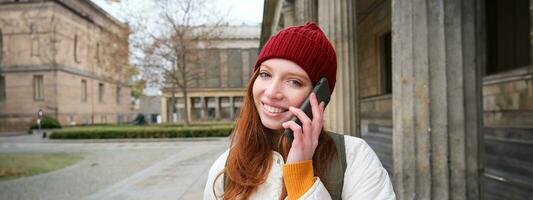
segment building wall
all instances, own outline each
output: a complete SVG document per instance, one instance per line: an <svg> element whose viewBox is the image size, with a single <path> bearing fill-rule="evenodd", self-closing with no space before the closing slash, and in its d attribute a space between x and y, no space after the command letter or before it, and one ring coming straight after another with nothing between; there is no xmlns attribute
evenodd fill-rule
<svg viewBox="0 0 533 200"><path fill-rule="evenodd" d="M91 5L90 1L79 0L64 2L70 9L54 1L33 1L29 3L0 3L0 17L3 43L2 47L3 55L0 71L5 80L6 100L0 103L0 127L0 131L13 130L26 130L30 122L35 120L37 110L42 109L47 114L57 118L64 125L86 123L110 123L130 120L130 85L128 84L131 68L128 63L128 27L118 23ZM43 75L44 83L44 101L33 101L33 75ZM87 81L87 101L82 103L81 84L82 79ZM103 83L105 87L104 102L98 102L98 83ZM116 87L120 87L120 103L117 104Z"/></svg>
<svg viewBox="0 0 533 200"><path fill-rule="evenodd" d="M379 38L382 34L390 31L391 19L390 1L384 1L369 13L358 20L358 62L360 87L362 132L366 132L368 124L377 124L385 126L392 126L392 96L385 94L381 90L381 61L380 56L381 52ZM502 72L492 75L485 76L483 83L483 95L484 125L490 127L533 127L533 65L506 72Z"/></svg>
<svg viewBox="0 0 533 200"><path fill-rule="evenodd" d="M226 32L223 37L219 38L211 43L208 47L198 50L199 62L193 63L194 67L200 68L206 72L204 76L190 82L188 93L189 111L185 110L183 95L179 90L175 95L176 99L177 117L175 122L182 122L187 113L191 122L198 121L234 120L237 116L241 106L245 88L253 72L254 66L258 55L259 37L259 27L248 26L236 27L225 27ZM161 114L163 122L172 122L172 97L171 88L168 86L163 89L163 94L161 97Z"/></svg>
<svg viewBox="0 0 533 200"><path fill-rule="evenodd" d="M522 127L533 128L533 66L529 66L520 69L489 76L484 78L483 94L484 125L490 127Z"/></svg>
<svg viewBox="0 0 533 200"><path fill-rule="evenodd" d="M358 29L357 36L358 56L359 82L360 97L363 98L381 95L385 93L380 88L381 83L380 81L381 73L380 69L381 63L380 54L381 50L380 43L380 36L391 31L391 13L390 0L383 1L371 12L358 19Z"/></svg>
<svg viewBox="0 0 533 200"><path fill-rule="evenodd" d="M359 82L361 122L361 132L364 137L369 133L369 126L377 125L392 128L392 96L381 89L382 80L382 48L380 38L382 35L391 31L391 11L390 0L385 1L381 1L378 5L368 12L364 14L358 15L357 27L357 44L358 56L357 60L359 72Z"/></svg>

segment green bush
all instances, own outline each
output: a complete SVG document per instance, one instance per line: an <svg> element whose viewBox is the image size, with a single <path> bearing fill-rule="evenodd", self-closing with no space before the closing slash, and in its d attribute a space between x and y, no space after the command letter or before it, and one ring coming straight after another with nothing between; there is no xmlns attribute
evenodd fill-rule
<svg viewBox="0 0 533 200"><path fill-rule="evenodd" d="M179 127L165 127L143 126L141 127L137 126L115 127L81 127L67 128L53 131L49 136L50 139L102 139L125 138L165 138L188 137L222 137L229 136L233 126L229 126L211 126Z"/></svg>
<svg viewBox="0 0 533 200"><path fill-rule="evenodd" d="M62 127L58 120L52 117L48 116L44 116L41 120L41 128L44 129L49 129L62 128ZM39 127L37 123L37 121L35 121L31 126L30 128L33 129L38 129Z"/></svg>

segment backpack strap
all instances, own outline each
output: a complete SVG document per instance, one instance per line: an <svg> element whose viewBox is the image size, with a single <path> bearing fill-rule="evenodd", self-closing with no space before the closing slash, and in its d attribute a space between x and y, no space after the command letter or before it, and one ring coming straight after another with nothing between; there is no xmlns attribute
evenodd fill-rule
<svg viewBox="0 0 533 200"><path fill-rule="evenodd" d="M334 140L336 147L337 153L335 157L331 160L329 165L326 170L327 184L327 188L333 200L342 200L342 191L344 183L344 174L347 165L346 160L345 143L344 139L344 135L331 132L328 131L327 134Z"/></svg>
<svg viewBox="0 0 533 200"><path fill-rule="evenodd" d="M336 147L337 154L330 162L330 163L326 170L327 184L327 189L331 196L333 200L342 200L342 191L344 183L344 173L346 170L347 165L346 160L345 143L344 139L344 135L327 131L325 132L334 140ZM226 190L227 182L226 173L225 171L223 175L224 187L224 191Z"/></svg>

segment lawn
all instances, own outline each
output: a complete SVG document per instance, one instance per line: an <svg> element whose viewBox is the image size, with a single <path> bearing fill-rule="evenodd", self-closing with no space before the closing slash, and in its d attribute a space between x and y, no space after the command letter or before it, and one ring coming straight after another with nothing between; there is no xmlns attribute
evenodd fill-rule
<svg viewBox="0 0 533 200"><path fill-rule="evenodd" d="M9 180L25 176L30 176L34 175L48 172L63 168L67 166L71 165L84 158L79 154L57 153L0 153L0 181Z"/></svg>

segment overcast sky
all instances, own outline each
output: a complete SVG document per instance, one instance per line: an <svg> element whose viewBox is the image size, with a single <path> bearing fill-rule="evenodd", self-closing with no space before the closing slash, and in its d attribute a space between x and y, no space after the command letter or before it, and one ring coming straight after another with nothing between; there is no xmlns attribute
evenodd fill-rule
<svg viewBox="0 0 533 200"><path fill-rule="evenodd" d="M257 25L261 23L263 10L263 6L264 0L211 0L216 4L215 7L220 9L223 12L228 11L228 16L226 16L227 21L231 24L238 25L243 23L251 25ZM90 0L98 5L118 19L124 21L123 17L120 13L122 8L130 6L137 7L141 7L149 1L143 0L123 0L118 3L112 1L100 0Z"/></svg>

